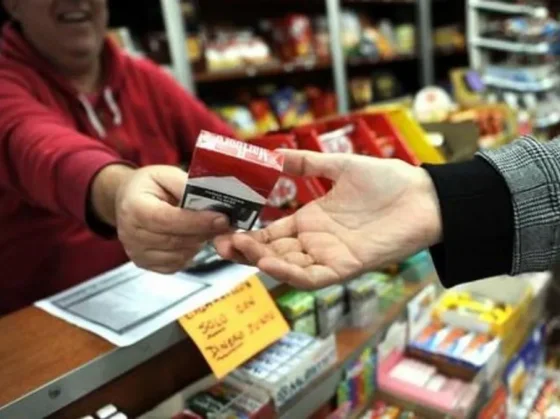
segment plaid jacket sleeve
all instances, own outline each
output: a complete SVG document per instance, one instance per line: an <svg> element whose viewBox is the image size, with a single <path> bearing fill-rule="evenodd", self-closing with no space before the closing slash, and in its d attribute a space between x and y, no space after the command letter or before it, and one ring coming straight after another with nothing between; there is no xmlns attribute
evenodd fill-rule
<svg viewBox="0 0 560 419"><path fill-rule="evenodd" d="M512 274L549 270L560 258L560 139L545 143L540 143L531 138L525 137L498 150L479 153L479 155L492 165L505 179L511 193L515 231L512 266Z"/></svg>

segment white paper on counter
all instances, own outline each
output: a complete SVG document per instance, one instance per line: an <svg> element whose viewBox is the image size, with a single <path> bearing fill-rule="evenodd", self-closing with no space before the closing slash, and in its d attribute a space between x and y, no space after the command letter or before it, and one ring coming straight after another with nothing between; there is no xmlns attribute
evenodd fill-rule
<svg viewBox="0 0 560 419"><path fill-rule="evenodd" d="M257 272L256 268L239 265L232 265L208 274L195 275L183 273L172 275L163 275L140 269L130 262L120 267L63 292L35 303L36 306L59 318L95 334L118 346L126 346L134 344L191 311L226 294L238 284Z"/></svg>

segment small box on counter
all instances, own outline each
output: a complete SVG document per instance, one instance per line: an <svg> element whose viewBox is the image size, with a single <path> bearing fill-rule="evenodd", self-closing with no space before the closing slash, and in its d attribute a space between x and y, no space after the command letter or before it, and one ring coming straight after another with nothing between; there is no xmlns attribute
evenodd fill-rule
<svg viewBox="0 0 560 419"><path fill-rule="evenodd" d="M223 213L229 217L231 225L235 228L249 230L253 226L282 172L283 168L283 156L279 153L246 143L207 132L201 130L195 149L189 171L189 177L181 206L186 209L215 211Z"/></svg>
<svg viewBox="0 0 560 419"><path fill-rule="evenodd" d="M302 291L292 290L281 296L276 301L278 306L293 331L305 333L312 336L317 336L317 326L315 314L315 299L312 293Z"/></svg>

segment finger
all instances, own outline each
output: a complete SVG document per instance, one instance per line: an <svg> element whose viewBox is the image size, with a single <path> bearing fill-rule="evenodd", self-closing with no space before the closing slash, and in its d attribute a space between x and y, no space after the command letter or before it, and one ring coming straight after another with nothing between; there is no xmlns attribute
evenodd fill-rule
<svg viewBox="0 0 560 419"><path fill-rule="evenodd" d="M337 180L342 172L346 163L348 156L344 154L330 153L320 153L308 151L280 149L280 152L285 155L284 166L284 172L292 175L303 176L310 176L327 178L333 180Z"/></svg>
<svg viewBox="0 0 560 419"><path fill-rule="evenodd" d="M151 173L152 179L176 201L174 202L180 202L184 193L188 178L188 174L178 167L162 166L162 170L154 170L158 168L156 166Z"/></svg>
<svg viewBox="0 0 560 419"><path fill-rule="evenodd" d="M249 264L256 266L259 260L268 256L276 256L273 250L265 244L259 242L249 235L247 234L235 234L232 238L232 242L235 249L246 259Z"/></svg>
<svg viewBox="0 0 560 419"><path fill-rule="evenodd" d="M281 259L289 263L305 268L310 266L314 264L315 260L309 255L302 252L290 252L281 256Z"/></svg>
<svg viewBox="0 0 560 419"><path fill-rule="evenodd" d="M271 243L284 238L292 238L296 236L297 230L296 220L293 215L288 217L283 218L272 223L264 229L250 232L248 235L257 241L264 244Z"/></svg>
<svg viewBox="0 0 560 419"><path fill-rule="evenodd" d="M214 212L206 211L193 211L180 208L169 204L154 197L143 202L141 211L137 215L138 224L144 229L153 233L177 235L182 235L197 236L202 235L211 236L227 232L229 229L229 220L225 215Z"/></svg>
<svg viewBox="0 0 560 419"><path fill-rule="evenodd" d="M141 229L136 229L132 232L128 232L120 229L118 231L119 238L123 244L141 248L146 250L175 251L184 250L200 246L212 238L209 236L179 236L175 235L154 233Z"/></svg>
<svg viewBox="0 0 560 419"><path fill-rule="evenodd" d="M233 246L232 233L227 235L221 235L215 238L213 242L215 248L217 252L222 258L242 264L249 264L249 261Z"/></svg>
<svg viewBox="0 0 560 419"><path fill-rule="evenodd" d="M294 252L300 252L303 250L301 242L295 238L285 238L279 239L274 241L270 243L270 247L276 255L283 255L287 253Z"/></svg>
<svg viewBox="0 0 560 419"><path fill-rule="evenodd" d="M259 269L278 280L289 284L297 288L304 289L318 289L338 282L342 279L331 269L322 265L312 265L305 268L287 262L281 259L274 257L261 259L258 265Z"/></svg>

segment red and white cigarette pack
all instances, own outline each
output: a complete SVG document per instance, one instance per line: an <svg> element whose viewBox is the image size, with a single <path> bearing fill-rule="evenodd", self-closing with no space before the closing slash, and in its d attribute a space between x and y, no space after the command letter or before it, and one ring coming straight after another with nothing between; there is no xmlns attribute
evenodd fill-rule
<svg viewBox="0 0 560 419"><path fill-rule="evenodd" d="M250 144L205 131L201 131L197 141L189 171L189 177L181 206L186 209L214 211L224 213L229 217L232 227L248 230L253 226L282 172L284 158L282 154Z"/></svg>

